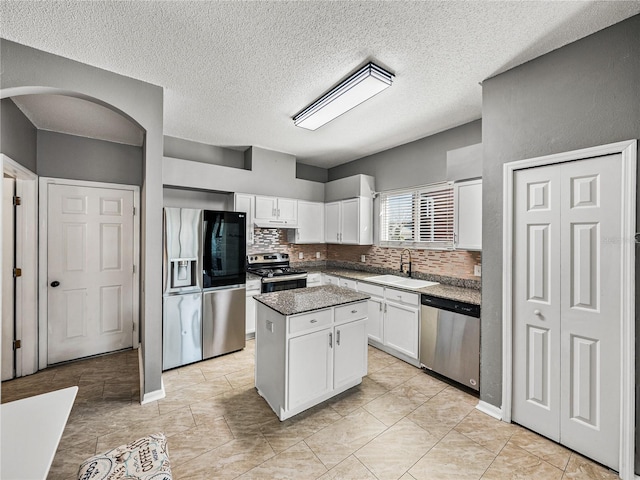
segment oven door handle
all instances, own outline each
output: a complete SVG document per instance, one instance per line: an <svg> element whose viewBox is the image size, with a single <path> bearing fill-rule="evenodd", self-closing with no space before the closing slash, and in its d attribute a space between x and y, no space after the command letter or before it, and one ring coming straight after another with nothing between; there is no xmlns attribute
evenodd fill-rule
<svg viewBox="0 0 640 480"><path fill-rule="evenodd" d="M262 278L262 283L270 283L279 282L292 281L299 280L307 278L307 274L299 274L295 275L278 276L270 277L266 277Z"/></svg>

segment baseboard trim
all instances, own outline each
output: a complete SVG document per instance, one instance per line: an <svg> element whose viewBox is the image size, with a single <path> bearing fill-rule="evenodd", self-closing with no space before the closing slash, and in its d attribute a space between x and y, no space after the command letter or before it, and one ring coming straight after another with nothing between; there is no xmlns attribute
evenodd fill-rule
<svg viewBox="0 0 640 480"><path fill-rule="evenodd" d="M141 393L144 392L144 365L142 357L142 348L138 348L139 369L140 379L140 404L142 405L146 404L165 398L166 394L162 377L161 379L161 389L147 393Z"/></svg>
<svg viewBox="0 0 640 480"><path fill-rule="evenodd" d="M163 382L162 383L161 389L144 394L142 398L141 404L144 405L161 399L165 398L166 394Z"/></svg>
<svg viewBox="0 0 640 480"><path fill-rule="evenodd" d="M483 401L478 401L480 402L476 405L476 409L490 416L499 420L502 420L502 409Z"/></svg>

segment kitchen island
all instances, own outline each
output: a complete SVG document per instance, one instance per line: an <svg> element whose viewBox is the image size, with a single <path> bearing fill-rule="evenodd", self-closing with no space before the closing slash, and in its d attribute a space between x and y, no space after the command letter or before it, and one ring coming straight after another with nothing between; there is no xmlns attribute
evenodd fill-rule
<svg viewBox="0 0 640 480"><path fill-rule="evenodd" d="M262 294L254 297L257 302L255 382L258 391L282 421L326 400L360 383L367 372L367 295L337 286L327 285Z"/></svg>

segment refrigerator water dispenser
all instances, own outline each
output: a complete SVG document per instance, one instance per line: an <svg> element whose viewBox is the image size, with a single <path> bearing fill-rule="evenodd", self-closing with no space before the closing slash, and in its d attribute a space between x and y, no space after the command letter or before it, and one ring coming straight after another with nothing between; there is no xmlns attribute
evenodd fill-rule
<svg viewBox="0 0 640 480"><path fill-rule="evenodd" d="M195 270L196 272L196 259L171 259L171 288L176 288L194 286L196 285Z"/></svg>

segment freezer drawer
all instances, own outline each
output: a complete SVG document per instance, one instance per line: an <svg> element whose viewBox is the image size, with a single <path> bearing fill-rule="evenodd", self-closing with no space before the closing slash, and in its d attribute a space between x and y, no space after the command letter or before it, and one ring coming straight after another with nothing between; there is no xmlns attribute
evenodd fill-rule
<svg viewBox="0 0 640 480"><path fill-rule="evenodd" d="M245 345L246 290L244 285L239 288L221 289L212 291L208 291L203 294L203 355L204 359L243 349Z"/></svg>
<svg viewBox="0 0 640 480"><path fill-rule="evenodd" d="M169 369L202 360L201 306L202 297L201 293L166 296L163 299L163 370Z"/></svg>
<svg viewBox="0 0 640 480"><path fill-rule="evenodd" d="M420 363L425 367L477 391L479 390L479 353L480 331L480 319L465 315L422 305L421 315Z"/></svg>

